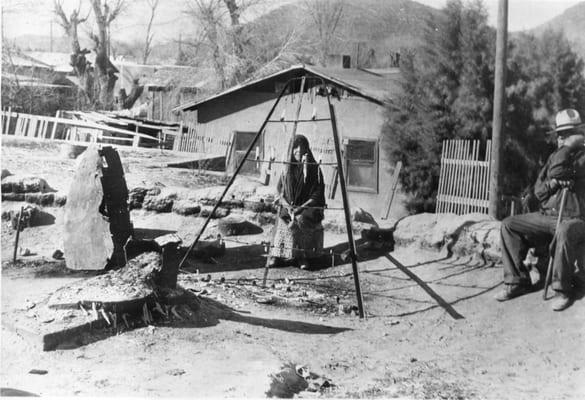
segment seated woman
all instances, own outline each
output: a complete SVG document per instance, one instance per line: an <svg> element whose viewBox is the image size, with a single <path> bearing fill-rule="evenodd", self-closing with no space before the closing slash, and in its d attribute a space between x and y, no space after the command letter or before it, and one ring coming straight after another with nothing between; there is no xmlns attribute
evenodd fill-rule
<svg viewBox="0 0 585 400"><path fill-rule="evenodd" d="M273 266L279 261L295 261L302 270L308 268L308 259L319 254L323 248L323 229L322 224L325 201L323 177L319 167L315 160L306 137L302 135L295 135L291 153L285 174L278 180L277 189L281 195L279 215L276 222L272 246L270 247L268 265Z"/></svg>

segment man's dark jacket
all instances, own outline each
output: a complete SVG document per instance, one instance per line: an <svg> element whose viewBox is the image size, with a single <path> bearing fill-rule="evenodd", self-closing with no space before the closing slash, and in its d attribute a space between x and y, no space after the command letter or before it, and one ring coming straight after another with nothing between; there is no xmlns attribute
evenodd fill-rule
<svg viewBox="0 0 585 400"><path fill-rule="evenodd" d="M567 194L567 198L563 214L563 218L580 218L585 219L585 147L581 147L574 149L566 147L562 147L555 151L549 158L541 171L535 184L534 192L541 205L541 210L545 215L557 216L560 208L561 192L560 187L552 188L551 179L574 181L574 184Z"/></svg>

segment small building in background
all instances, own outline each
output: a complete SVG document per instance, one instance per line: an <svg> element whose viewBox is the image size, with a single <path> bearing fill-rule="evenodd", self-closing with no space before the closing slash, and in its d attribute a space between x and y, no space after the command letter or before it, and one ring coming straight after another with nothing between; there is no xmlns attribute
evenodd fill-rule
<svg viewBox="0 0 585 400"><path fill-rule="evenodd" d="M149 106L148 118L152 120L167 121L176 121L178 117L172 110L178 106L187 102L193 101L214 82L210 77L213 73L209 70L183 66L158 66L154 72L148 76L143 77L141 83L144 87L144 93L149 100Z"/></svg>
<svg viewBox="0 0 585 400"><path fill-rule="evenodd" d="M2 54L2 107L11 107L12 111L32 113L43 115L54 115L58 109L74 106L77 90L75 85L66 72L55 68L55 66L31 54L4 47Z"/></svg>

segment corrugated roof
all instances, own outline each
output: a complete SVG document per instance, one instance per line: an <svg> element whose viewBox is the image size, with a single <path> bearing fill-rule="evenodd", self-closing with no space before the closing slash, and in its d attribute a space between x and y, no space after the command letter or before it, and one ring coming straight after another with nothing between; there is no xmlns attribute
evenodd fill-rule
<svg viewBox="0 0 585 400"><path fill-rule="evenodd" d="M400 92L400 74L397 70L395 74L387 75L378 74L359 69L341 69L302 65L295 65L263 77L250 80L221 92L217 93L206 98L190 102L174 108L173 111L186 111L194 109L200 105L207 102L233 93L263 81L269 80L293 71L305 71L309 73L320 77L341 87L378 104L384 104L391 100L392 96Z"/></svg>

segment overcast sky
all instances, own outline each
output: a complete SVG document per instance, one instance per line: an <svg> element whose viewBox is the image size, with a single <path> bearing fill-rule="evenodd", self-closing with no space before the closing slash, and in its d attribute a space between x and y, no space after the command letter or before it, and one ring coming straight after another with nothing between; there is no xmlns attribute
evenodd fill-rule
<svg viewBox="0 0 585 400"><path fill-rule="evenodd" d="M579 3L584 0L508 0L508 27L510 31L516 31L528 29L535 27L561 14L568 8ZM496 22L499 0L483 0L489 13L489 21L491 25L496 26ZM420 3L428 5L437 8L441 8L446 4L447 0L414 0Z"/></svg>
<svg viewBox="0 0 585 400"><path fill-rule="evenodd" d="M54 18L53 11L53 0L2 0L3 33L6 37L11 38L24 34L31 34L50 35L50 23ZM509 15L508 24L510 32L532 28L560 14L568 8L584 0L509 0ZM161 0L161 4L154 22L155 41L165 41L178 38L179 34L188 35L193 32L193 25L184 12L186 0ZM112 36L118 38L125 37L134 39L143 38L149 15L145 0L127 0L128 5L125 14L117 20L112 28ZM490 16L490 23L495 27L498 5L498 0L484 0ZM437 8L443 7L447 0L415 0L421 3ZM267 0L264 7L268 9L293 0ZM63 0L68 14L81 0ZM54 23L54 36L63 36L63 29ZM86 4L85 11L89 10Z"/></svg>

